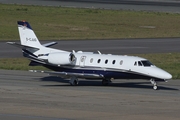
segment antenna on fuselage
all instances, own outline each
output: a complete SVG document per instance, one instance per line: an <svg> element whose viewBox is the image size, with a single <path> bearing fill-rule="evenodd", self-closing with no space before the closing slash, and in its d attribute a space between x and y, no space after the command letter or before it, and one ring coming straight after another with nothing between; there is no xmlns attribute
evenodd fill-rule
<svg viewBox="0 0 180 120"><path fill-rule="evenodd" d="M98 51L97 50L98 54L102 54L100 53L102 52Z"/></svg>

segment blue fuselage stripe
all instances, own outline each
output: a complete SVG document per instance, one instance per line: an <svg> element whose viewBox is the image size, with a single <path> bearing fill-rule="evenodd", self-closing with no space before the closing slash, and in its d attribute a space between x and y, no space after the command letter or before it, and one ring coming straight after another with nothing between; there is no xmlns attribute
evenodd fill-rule
<svg viewBox="0 0 180 120"><path fill-rule="evenodd" d="M139 74L132 72L125 72L119 71L103 70L95 70L81 69L77 69L69 68L59 67L47 65L44 65L44 67L48 68L54 71L61 72L79 73L95 74L102 75L106 78L122 79L149 79L153 77L142 75L143 74Z"/></svg>

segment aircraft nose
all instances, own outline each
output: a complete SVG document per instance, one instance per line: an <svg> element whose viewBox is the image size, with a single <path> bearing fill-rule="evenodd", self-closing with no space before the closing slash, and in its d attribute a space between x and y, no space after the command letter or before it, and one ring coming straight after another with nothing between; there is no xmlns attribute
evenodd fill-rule
<svg viewBox="0 0 180 120"><path fill-rule="evenodd" d="M157 68L154 68L153 72L156 76L157 75L158 78L162 79L167 80L172 78L172 75L164 70L156 67Z"/></svg>
<svg viewBox="0 0 180 120"><path fill-rule="evenodd" d="M172 77L172 75L166 72L166 73L165 77L164 75L165 79L171 79Z"/></svg>
<svg viewBox="0 0 180 120"><path fill-rule="evenodd" d="M162 74L160 75L163 79L167 80L172 78L172 75L169 73L163 70L162 69L160 73Z"/></svg>

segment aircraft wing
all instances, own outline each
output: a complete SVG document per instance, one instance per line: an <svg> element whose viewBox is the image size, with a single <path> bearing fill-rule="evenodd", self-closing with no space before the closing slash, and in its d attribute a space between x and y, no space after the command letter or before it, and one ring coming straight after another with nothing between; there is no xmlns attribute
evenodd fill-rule
<svg viewBox="0 0 180 120"><path fill-rule="evenodd" d="M62 72L48 71L33 70L28 70L31 72L48 73L47 74L58 76L61 77L70 77L85 78L92 78L90 79L95 78L103 78L104 76L103 75L95 74L81 73L76 73L66 72Z"/></svg>

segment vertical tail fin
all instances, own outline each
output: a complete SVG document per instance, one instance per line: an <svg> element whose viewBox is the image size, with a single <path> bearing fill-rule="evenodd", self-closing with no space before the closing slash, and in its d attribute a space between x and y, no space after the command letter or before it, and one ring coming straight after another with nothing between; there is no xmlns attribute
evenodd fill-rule
<svg viewBox="0 0 180 120"><path fill-rule="evenodd" d="M39 41L34 32L29 23L25 21L18 21L17 24L18 24L18 28L19 32L21 45L25 45L26 46L38 48L42 47L42 46Z"/></svg>

